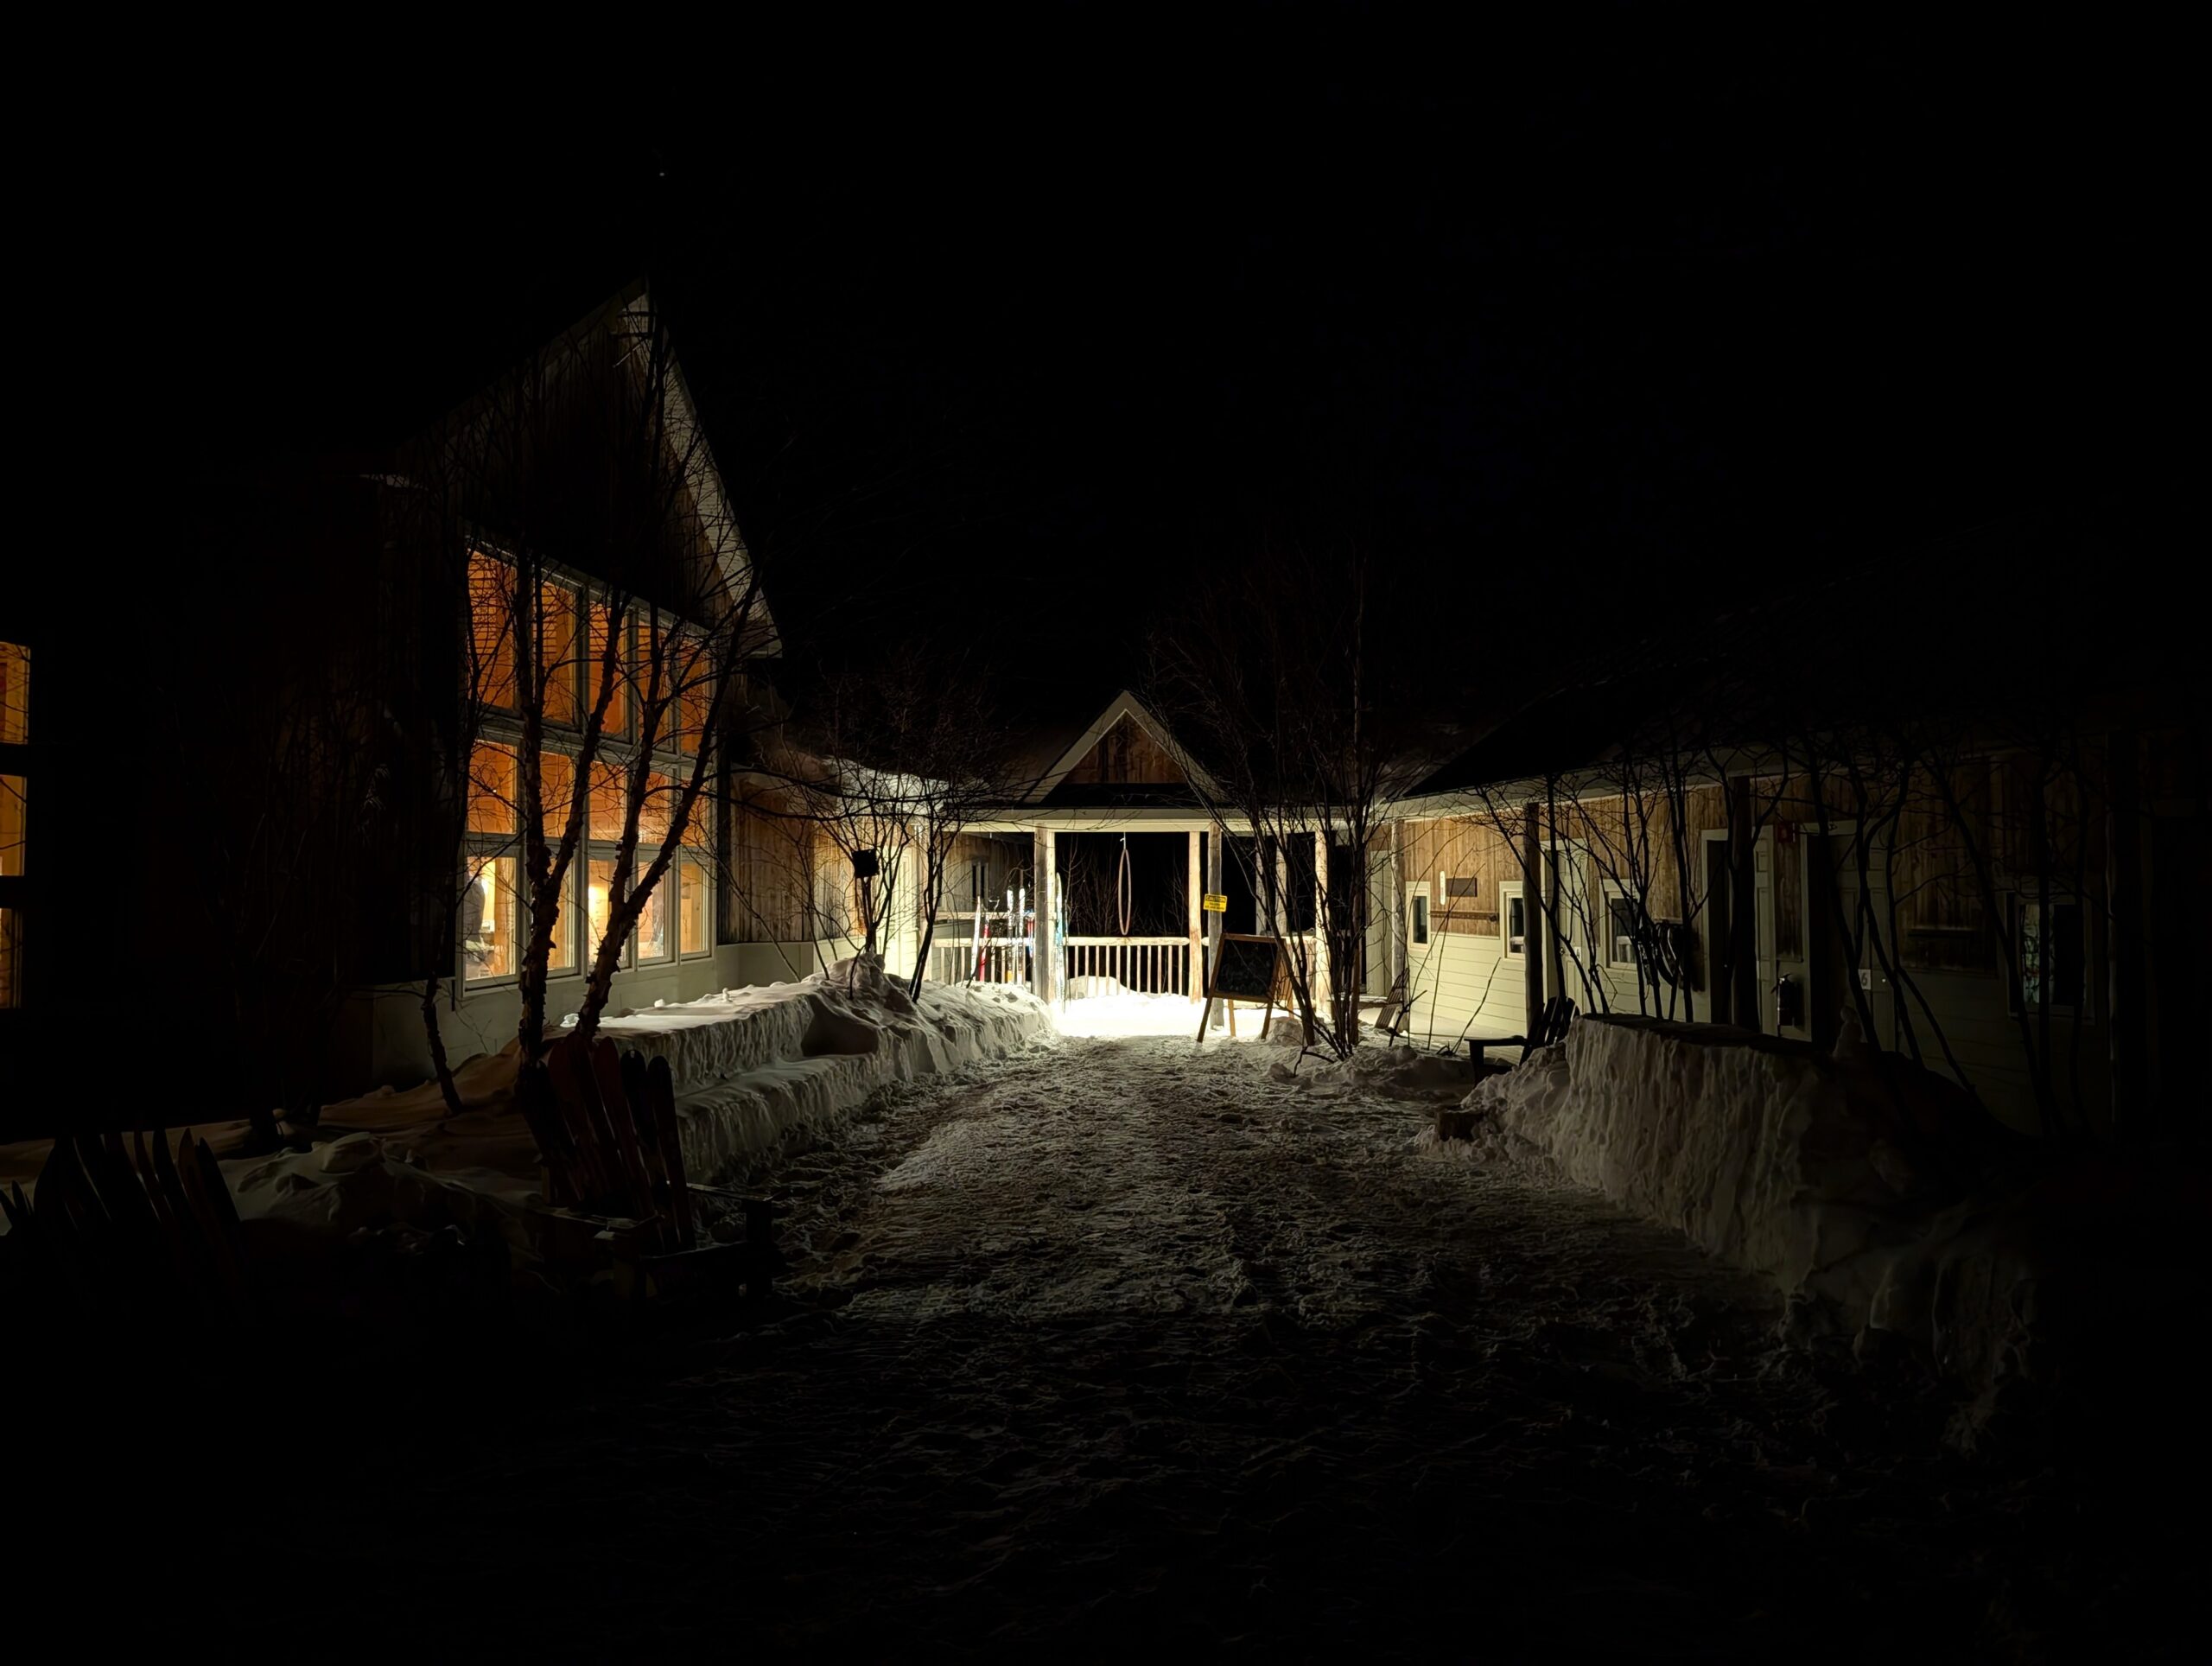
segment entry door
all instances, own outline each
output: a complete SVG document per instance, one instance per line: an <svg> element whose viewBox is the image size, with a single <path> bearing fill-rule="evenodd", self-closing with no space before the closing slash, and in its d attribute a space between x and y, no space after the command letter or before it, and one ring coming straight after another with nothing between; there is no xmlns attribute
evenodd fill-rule
<svg viewBox="0 0 2212 1666"><path fill-rule="evenodd" d="M1809 1041L1812 1035L1811 957L1808 944L1810 912L1804 830L1790 823L1763 830L1755 848L1756 957L1761 1029L1767 1033Z"/></svg>

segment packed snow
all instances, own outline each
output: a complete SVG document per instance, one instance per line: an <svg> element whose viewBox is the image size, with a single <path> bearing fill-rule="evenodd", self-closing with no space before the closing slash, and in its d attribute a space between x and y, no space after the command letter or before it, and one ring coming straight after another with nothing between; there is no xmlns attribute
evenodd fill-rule
<svg viewBox="0 0 2212 1666"><path fill-rule="evenodd" d="M1973 1654L2070 1626L2120 1654L2141 1611L2075 1558L2068 1494L1945 1456L1942 1408L1847 1355L1783 1345L1774 1288L1538 1165L1433 1162L1406 1137L1440 1103L1377 1090L1378 1078L1415 1088L1437 1065L1389 1054L1336 1066L1285 1044L1196 1042L1192 1034L1070 1038L899 1084L762 1161L747 1186L775 1199L791 1265L781 1318L611 1354L622 1377L531 1383L491 1417L442 1411L447 1385L389 1439L372 1493L392 1503L318 1523L318 1543L362 1590L419 1590L423 1568L467 1567L475 1589L588 1591L585 1604L523 1602L461 1616L440 1637L606 1655L652 1638L841 1656L1091 1656L1137 1645L1295 1659L1344 1638L1375 1657L1722 1656ZM264 1597L250 1619L271 1636L313 1620L327 1596L310 1586Z"/></svg>
<svg viewBox="0 0 2212 1666"><path fill-rule="evenodd" d="M2038 1157L1951 1085L1895 1059L1877 1059L1847 1033L1835 1056L1741 1033L1646 1020L1585 1018L1556 1046L1479 1083L1463 1102L1476 1122L1471 1140L1451 1140L1424 1129L1413 1143L1432 1155L1539 1166L1681 1232L1702 1250L1764 1277L1789 1304L1789 1333L1797 1340L1847 1339L1859 1351L1900 1343L1966 1390L1950 1437L1971 1448L2017 1390L2039 1395L2070 1361L2075 1387L2092 1371L2165 1370L2163 1312L2191 1299L2174 1274L2180 1243L2152 1245L2153 1224L2191 1218L2190 1180L2075 1157L2061 1180L2037 1179ZM2152 1322L2126 1335L2088 1315L2140 1308Z"/></svg>

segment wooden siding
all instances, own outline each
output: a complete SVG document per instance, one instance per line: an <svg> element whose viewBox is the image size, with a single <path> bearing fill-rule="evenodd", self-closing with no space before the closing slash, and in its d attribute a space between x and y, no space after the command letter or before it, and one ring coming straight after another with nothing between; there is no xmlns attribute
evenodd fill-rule
<svg viewBox="0 0 2212 1666"><path fill-rule="evenodd" d="M1080 784L1141 785L1184 785L1187 778L1143 727L1126 715L1118 721L1069 773L1066 781Z"/></svg>

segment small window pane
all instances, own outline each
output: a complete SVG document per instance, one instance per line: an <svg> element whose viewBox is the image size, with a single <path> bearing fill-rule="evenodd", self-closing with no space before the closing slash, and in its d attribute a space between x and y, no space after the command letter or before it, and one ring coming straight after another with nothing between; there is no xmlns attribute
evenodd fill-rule
<svg viewBox="0 0 2212 1666"><path fill-rule="evenodd" d="M1517 956L1525 952L1526 926L1525 897L1516 893L1506 898L1507 928L1505 953Z"/></svg>
<svg viewBox="0 0 2212 1666"><path fill-rule="evenodd" d="M589 836L595 841L615 843L620 840L626 818L627 785L627 771L619 763L601 756L593 760L588 816Z"/></svg>
<svg viewBox="0 0 2212 1666"><path fill-rule="evenodd" d="M545 753L541 754L539 790L543 836L549 846L556 848L566 829L575 769L575 761L563 754Z"/></svg>
<svg viewBox="0 0 2212 1666"><path fill-rule="evenodd" d="M611 913L611 890L614 863L611 857L593 858L588 864L586 920L592 951L594 955L604 938Z"/></svg>
<svg viewBox="0 0 2212 1666"><path fill-rule="evenodd" d="M573 971L578 967L578 949L575 911L569 902L573 894L574 870L572 867L563 881L554 920L548 969L550 972Z"/></svg>
<svg viewBox="0 0 2212 1666"><path fill-rule="evenodd" d="M517 830L517 765L515 753L510 748L480 741L474 748L470 766L467 799L467 830L473 833L511 833Z"/></svg>
<svg viewBox="0 0 2212 1666"><path fill-rule="evenodd" d="M544 682L543 717L550 722L569 726L579 722L577 632L578 600L575 592L566 586L547 582L540 587L540 665Z"/></svg>
<svg viewBox="0 0 2212 1666"><path fill-rule="evenodd" d="M671 823L677 789L667 777L658 774L648 774L645 799L640 810L639 837L640 851L648 853L655 851L666 841Z"/></svg>
<svg viewBox="0 0 2212 1666"><path fill-rule="evenodd" d="M2054 900L2049 912L2049 929L2044 929L2043 907L2039 902L2022 902L2018 935L2021 1007L2030 1013L2040 1010L2048 982L2048 997L2052 1008L2071 1010L2081 1005L2085 996L2087 965L2083 944L2082 913L2078 903Z"/></svg>
<svg viewBox="0 0 2212 1666"><path fill-rule="evenodd" d="M589 637L589 659L584 679L584 698L596 702L602 684L610 675L606 661L610 611L605 605L593 604ZM615 734L626 733L628 726L626 689L629 662L626 642L617 644L609 699L603 722L604 731Z"/></svg>
<svg viewBox="0 0 2212 1666"><path fill-rule="evenodd" d="M1613 897L1609 900L1610 933L1609 941L1610 964L1631 967L1636 962L1636 942L1638 910L1634 898Z"/></svg>
<svg viewBox="0 0 2212 1666"><path fill-rule="evenodd" d="M467 692L478 703L498 709L512 709L515 700L514 623L516 576L509 564L483 552L471 551L468 562L468 594L470 620L470 653L463 671Z"/></svg>
<svg viewBox="0 0 2212 1666"><path fill-rule="evenodd" d="M517 862L512 856L473 858L463 872L468 887L463 900L462 938L466 976L470 982L513 976L518 968Z"/></svg>
<svg viewBox="0 0 2212 1666"><path fill-rule="evenodd" d="M670 887L665 876L645 898L639 916L635 934L638 957L640 962L654 962L671 958L667 902Z"/></svg>
<svg viewBox="0 0 2212 1666"><path fill-rule="evenodd" d="M703 865L687 858L679 862L681 888L680 951L686 956L705 952L708 946L706 928L708 901L707 874Z"/></svg>
<svg viewBox="0 0 2212 1666"><path fill-rule="evenodd" d="M25 777L0 775L0 877L22 876L26 873L27 783Z"/></svg>
<svg viewBox="0 0 2212 1666"><path fill-rule="evenodd" d="M1426 944L1429 940L1429 899L1423 895L1416 894L1412 900L1412 942L1416 944Z"/></svg>
<svg viewBox="0 0 2212 1666"><path fill-rule="evenodd" d="M23 744L29 741L29 687L31 650L22 645L0 641L0 744Z"/></svg>

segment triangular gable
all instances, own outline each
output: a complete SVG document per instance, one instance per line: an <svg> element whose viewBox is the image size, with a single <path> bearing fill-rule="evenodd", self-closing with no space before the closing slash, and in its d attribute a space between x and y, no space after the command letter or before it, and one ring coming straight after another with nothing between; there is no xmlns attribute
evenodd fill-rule
<svg viewBox="0 0 2212 1666"><path fill-rule="evenodd" d="M1098 746L1116 725L1128 721L1145 734L1180 771L1201 797L1209 802L1219 803L1220 789L1209 773L1196 762L1166 728L1136 696L1124 689L1097 717L1039 777L1020 802L1036 805L1051 794Z"/></svg>
<svg viewBox="0 0 2212 1666"><path fill-rule="evenodd" d="M683 373L671 350L668 353L664 396L669 404L663 424L672 455L683 464L732 596L743 597L753 582L752 558L728 505L722 477L698 420ZM653 299L642 279L608 303L609 327L642 341L649 340L657 325ZM753 615L747 632L748 658L779 658L783 647L763 590L753 588Z"/></svg>

